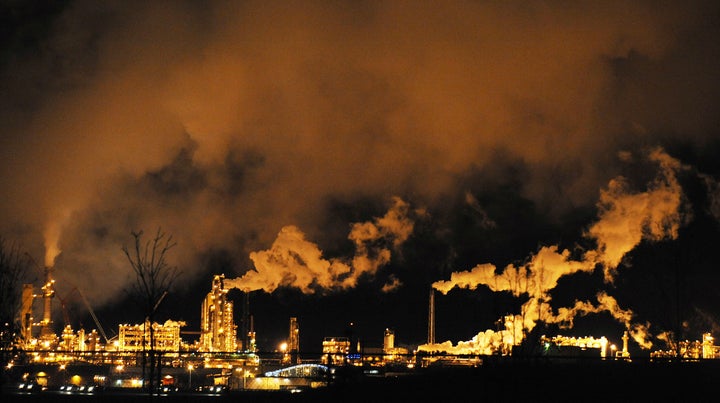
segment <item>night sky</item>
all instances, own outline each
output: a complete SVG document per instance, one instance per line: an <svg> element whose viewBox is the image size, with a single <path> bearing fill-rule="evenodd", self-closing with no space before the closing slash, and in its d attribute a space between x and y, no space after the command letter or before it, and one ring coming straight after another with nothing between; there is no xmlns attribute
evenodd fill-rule
<svg viewBox="0 0 720 403"><path fill-rule="evenodd" d="M712 1L625 2L509 1L386 2L378 1L1 1L0 13L0 236L19 243L34 258L36 285L42 285L42 267L53 267L57 288L56 307L63 301L72 327L96 328L77 290L87 298L109 337L120 323L140 323L143 317L129 292L135 277L121 248L132 243L132 230L151 236L159 227L178 242L167 257L182 272L158 311L158 318L187 321L184 330L199 331L200 307L215 274L225 274L239 321L242 292L248 292L260 350L273 350L288 334L290 316L299 318L301 349L319 350L323 336L353 335L368 345L381 346L384 328L395 329L397 344L413 346L427 342L428 292L436 289L436 342L457 346L504 338L504 317L521 314L526 327L575 336L606 336L617 345L625 329L632 333L631 348L644 352L667 348L669 338L698 340L705 331L720 337L720 270L715 257L720 237L720 4ZM56 324L64 317L56 308Z"/></svg>

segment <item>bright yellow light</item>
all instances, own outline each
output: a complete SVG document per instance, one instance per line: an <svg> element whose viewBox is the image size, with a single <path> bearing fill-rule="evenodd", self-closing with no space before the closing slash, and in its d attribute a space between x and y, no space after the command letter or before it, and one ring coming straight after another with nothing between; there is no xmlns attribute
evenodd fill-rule
<svg viewBox="0 0 720 403"><path fill-rule="evenodd" d="M288 343L284 342L279 345L279 349L281 352L285 352L287 349L287 344Z"/></svg>

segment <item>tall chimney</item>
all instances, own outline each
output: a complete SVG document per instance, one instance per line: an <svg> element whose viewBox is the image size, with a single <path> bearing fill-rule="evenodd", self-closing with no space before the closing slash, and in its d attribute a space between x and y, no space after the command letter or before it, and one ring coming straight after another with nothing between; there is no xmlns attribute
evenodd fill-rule
<svg viewBox="0 0 720 403"><path fill-rule="evenodd" d="M435 318L434 295L434 289L430 288L429 304L428 327L428 337L427 344L435 344Z"/></svg>
<svg viewBox="0 0 720 403"><path fill-rule="evenodd" d="M41 322L41 336L49 337L54 335L52 327L52 299L55 294L54 285L54 281L52 278L52 267L45 267L45 284L42 288L42 295L44 303L43 318Z"/></svg>
<svg viewBox="0 0 720 403"><path fill-rule="evenodd" d="M251 329L250 328L250 308L249 295L250 291L243 291L243 302L241 326L242 326L241 333L241 339L243 350L250 351L250 342L249 338Z"/></svg>

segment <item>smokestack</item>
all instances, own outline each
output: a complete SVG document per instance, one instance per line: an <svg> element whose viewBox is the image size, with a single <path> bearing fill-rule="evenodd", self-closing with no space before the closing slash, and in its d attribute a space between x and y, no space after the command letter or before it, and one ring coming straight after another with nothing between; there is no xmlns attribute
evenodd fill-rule
<svg viewBox="0 0 720 403"><path fill-rule="evenodd" d="M54 333L52 327L52 299L55 294L54 285L54 281L52 278L52 267L45 267L45 284L42 288L42 295L44 303L43 316L41 323L41 332L40 334L41 338L54 337Z"/></svg>
<svg viewBox="0 0 720 403"><path fill-rule="evenodd" d="M435 289L431 288L429 298L429 304L428 327L428 337L427 344L435 344L435 318L434 295L434 290Z"/></svg>
<svg viewBox="0 0 720 403"><path fill-rule="evenodd" d="M251 350L250 346L250 342L249 338L251 330L250 327L250 318L249 295L250 291L244 291L243 294L243 310L242 308L243 316L241 321L242 327L241 331L242 343L243 349L247 351Z"/></svg>

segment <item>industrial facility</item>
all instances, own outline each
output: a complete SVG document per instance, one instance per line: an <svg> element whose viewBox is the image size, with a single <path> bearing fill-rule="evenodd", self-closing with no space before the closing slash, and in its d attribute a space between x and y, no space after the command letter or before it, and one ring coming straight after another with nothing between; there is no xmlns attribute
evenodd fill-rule
<svg viewBox="0 0 720 403"><path fill-rule="evenodd" d="M382 346L363 346L344 336L327 336L321 341L322 353L316 357L302 354L300 343L300 325L297 317L290 317L287 339L275 353L262 355L257 349L255 332L247 293L243 293L241 325L235 323L235 304L228 296L224 274L215 275L205 298L200 302L201 320L198 340L183 340L184 322L168 320L163 323L146 321L135 324L120 324L116 338L108 339L96 319L99 330L74 330L67 324L58 335L53 329L52 312L55 284L51 269L45 269L45 283L36 294L32 284L24 284L19 321L22 325L22 336L16 355L4 371L19 373L23 385L36 384L46 388L59 383L124 388L142 388L146 354L154 354L164 375L161 385L190 389L197 388L248 389L313 388L326 386L332 377L333 368L346 367L365 368L368 375L433 367L482 366L485 358L512 356L515 344L498 342L490 352L476 348L471 341L461 346L438 344L435 339L435 291L429 294L427 343L413 350L396 346L394 329L385 328ZM589 357L607 361L631 361L628 345L629 337L627 330L622 336L622 347L611 344L605 336L595 337L541 336L540 341L541 355L554 358ZM720 356L720 350L708 332L701 341L680 343L676 350L652 352L652 358L681 357L685 359L712 359ZM80 368L83 364L105 369L103 373L67 378L67 368ZM35 321L35 301L42 302L41 320ZM58 374L65 371L65 375L50 376L48 368L56 368ZM508 329L514 325L509 317L505 322ZM44 368L33 372L32 368Z"/></svg>

